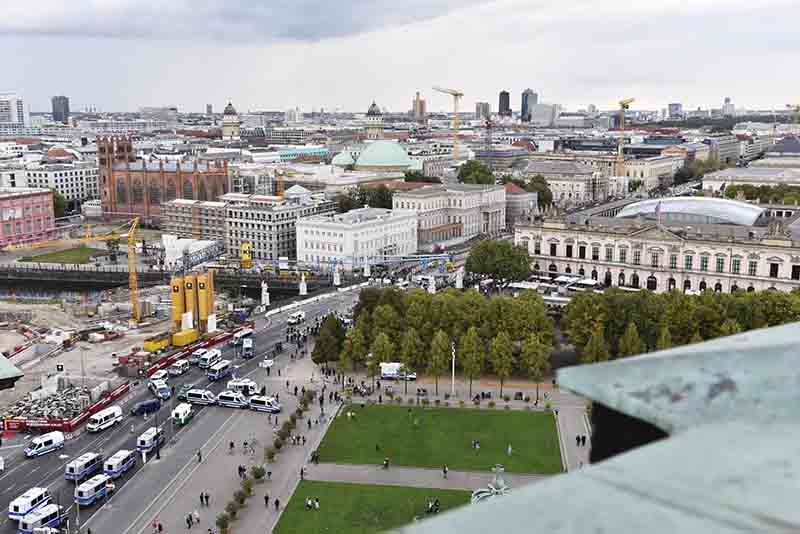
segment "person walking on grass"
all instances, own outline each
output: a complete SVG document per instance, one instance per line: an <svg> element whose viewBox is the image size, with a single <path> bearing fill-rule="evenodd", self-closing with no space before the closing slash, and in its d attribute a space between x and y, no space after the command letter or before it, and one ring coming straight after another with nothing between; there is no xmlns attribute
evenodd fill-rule
<svg viewBox="0 0 800 534"><path fill-rule="evenodd" d="M448 466L445 464L442 469L443 477L445 479L447 479L448 471Z"/></svg>

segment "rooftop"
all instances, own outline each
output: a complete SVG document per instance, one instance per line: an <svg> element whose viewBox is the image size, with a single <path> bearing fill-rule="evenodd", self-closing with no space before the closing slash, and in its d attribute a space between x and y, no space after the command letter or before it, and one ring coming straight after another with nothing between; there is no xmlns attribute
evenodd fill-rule
<svg viewBox="0 0 800 534"><path fill-rule="evenodd" d="M719 198L697 197L669 197L665 198L646 200L627 205L615 216L619 218L631 218L639 216L646 218L657 218L656 210L660 212L660 216L665 219L670 219L674 222L703 223L732 224L746 226L752 226L763 213L764 209L755 205L733 200Z"/></svg>
<svg viewBox="0 0 800 534"><path fill-rule="evenodd" d="M559 174L563 175L592 174L593 170L591 166L571 161L545 160L538 160L532 159L527 162L524 172L528 174Z"/></svg>
<svg viewBox="0 0 800 534"><path fill-rule="evenodd" d="M406 216L413 215L414 212L407 210L393 210L381 208L364 207L351 210L345 213L337 214L329 214L317 215L302 219L305 223L332 223L350 226L373 221L391 219L400 216Z"/></svg>

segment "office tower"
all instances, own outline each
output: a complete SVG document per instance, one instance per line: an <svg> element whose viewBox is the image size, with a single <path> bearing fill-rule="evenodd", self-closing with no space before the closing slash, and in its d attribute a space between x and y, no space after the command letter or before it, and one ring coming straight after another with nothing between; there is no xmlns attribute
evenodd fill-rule
<svg viewBox="0 0 800 534"><path fill-rule="evenodd" d="M206 115L213 115L213 105L211 104L206 104Z"/></svg>
<svg viewBox="0 0 800 534"><path fill-rule="evenodd" d="M491 118L491 105L487 102L477 102L475 109L475 117L480 120L482 119L487 120Z"/></svg>
<svg viewBox="0 0 800 534"><path fill-rule="evenodd" d="M510 95L508 91L503 90L499 94L499 110L498 112L500 116L504 116L511 117L512 113L510 106Z"/></svg>
<svg viewBox="0 0 800 534"><path fill-rule="evenodd" d="M70 108L69 105L69 98L65 96L55 96L51 98L52 110L52 117L54 122L59 122L65 124L69 123Z"/></svg>
<svg viewBox="0 0 800 534"><path fill-rule="evenodd" d="M528 88L522 92L520 114L522 122L530 122L532 115L532 107L538 103L538 96L532 89Z"/></svg>
<svg viewBox="0 0 800 534"><path fill-rule="evenodd" d="M7 93L0 93L0 123L12 123L25 125L29 125L28 113L24 106L24 102L21 96L16 93L9 92Z"/></svg>
<svg viewBox="0 0 800 534"><path fill-rule="evenodd" d="M421 98L419 92L416 92L415 98L412 102L412 115L414 120L418 122L426 122L426 103L425 99Z"/></svg>
<svg viewBox="0 0 800 534"><path fill-rule="evenodd" d="M678 103L670 103L668 106L668 117L671 119L678 119L683 118L683 113L682 104Z"/></svg>

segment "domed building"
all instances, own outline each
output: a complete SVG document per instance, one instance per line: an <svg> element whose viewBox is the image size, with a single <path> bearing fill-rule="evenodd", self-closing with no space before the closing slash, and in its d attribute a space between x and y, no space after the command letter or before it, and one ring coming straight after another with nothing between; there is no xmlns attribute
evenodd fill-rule
<svg viewBox="0 0 800 534"><path fill-rule="evenodd" d="M367 144L347 148L335 156L332 160L332 166L339 168L350 168L356 171L379 172L404 172L413 168L414 164L403 146L396 141L384 140L379 140Z"/></svg>
<svg viewBox="0 0 800 534"><path fill-rule="evenodd" d="M222 136L223 140L240 140L240 130L241 122L235 109L230 101L229 101L223 112L223 123Z"/></svg>
<svg viewBox="0 0 800 534"><path fill-rule="evenodd" d="M374 100L366 113L367 120L366 133L366 138L369 140L374 140L383 139L383 121L382 112Z"/></svg>

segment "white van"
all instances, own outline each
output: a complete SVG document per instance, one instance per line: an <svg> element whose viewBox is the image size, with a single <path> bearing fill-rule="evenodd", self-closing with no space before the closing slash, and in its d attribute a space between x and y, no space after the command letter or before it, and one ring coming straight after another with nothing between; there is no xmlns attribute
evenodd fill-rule
<svg viewBox="0 0 800 534"><path fill-rule="evenodd" d="M218 362L222 359L221 351L218 349L213 349L204 353L199 359L198 366L205 369L209 368Z"/></svg>
<svg viewBox="0 0 800 534"><path fill-rule="evenodd" d="M191 404L187 403L180 403L172 412L172 419L180 425L184 425L188 423L192 418L194 414Z"/></svg>
<svg viewBox="0 0 800 534"><path fill-rule="evenodd" d="M249 405L245 396L241 392L227 390L220 393L217 397L217 405L224 406L235 408L245 408Z"/></svg>
<svg viewBox="0 0 800 534"><path fill-rule="evenodd" d="M249 408L256 411L262 411L272 413L279 413L281 410L281 406L274 397L264 396L252 396L249 401Z"/></svg>
<svg viewBox="0 0 800 534"><path fill-rule="evenodd" d="M393 362L382 362L380 365L381 380L406 380L411 381L416 380L417 376L415 372L405 373L401 363Z"/></svg>
<svg viewBox="0 0 800 534"><path fill-rule="evenodd" d="M179 376L185 373L189 370L190 366L188 360L181 359L173 363L168 369L169 375L174 376Z"/></svg>
<svg viewBox="0 0 800 534"><path fill-rule="evenodd" d="M8 518L12 520L21 520L27 514L37 509L50 503L52 498L47 488L39 487L33 487L12 501L9 506Z"/></svg>
<svg viewBox="0 0 800 534"><path fill-rule="evenodd" d="M188 403L192 404L211 405L216 404L216 397L211 391L203 389L193 389L188 391L186 395L186 399Z"/></svg>
<svg viewBox="0 0 800 534"><path fill-rule="evenodd" d="M250 379L245 378L241 379L233 379L227 382L227 390L237 391L247 396L251 396L256 394L260 389L257 383Z"/></svg>
<svg viewBox="0 0 800 534"><path fill-rule="evenodd" d="M102 410L92 415L89 419L87 426L87 430L90 432L98 432L113 426L122 421L122 409L118 406L113 406Z"/></svg>
<svg viewBox="0 0 800 534"><path fill-rule="evenodd" d="M122 449L107 459L104 465L104 474L112 478L117 478L136 465L136 451Z"/></svg>
<svg viewBox="0 0 800 534"><path fill-rule="evenodd" d="M301 323L306 320L306 315L304 311L299 311L292 313L289 317L287 321L289 325L293 325Z"/></svg>
<svg viewBox="0 0 800 534"><path fill-rule="evenodd" d="M42 455L50 452L54 450L63 448L64 444L64 434L59 431L56 431L38 436L32 439L30 445L24 449L25 455L29 458Z"/></svg>

